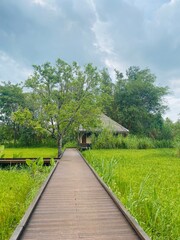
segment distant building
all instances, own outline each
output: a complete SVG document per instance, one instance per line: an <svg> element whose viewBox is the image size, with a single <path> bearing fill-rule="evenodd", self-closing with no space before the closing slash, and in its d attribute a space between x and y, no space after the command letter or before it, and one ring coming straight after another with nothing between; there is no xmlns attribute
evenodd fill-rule
<svg viewBox="0 0 180 240"><path fill-rule="evenodd" d="M100 133L103 129L107 129L111 131L112 133L117 134L121 134L124 136L126 136L129 132L130 131L118 123L113 120L109 117L104 114L101 114L100 118L101 122L101 127L96 129L88 130L84 129L80 124L79 130L79 134L78 138L79 144L82 149L86 149L90 147L91 147L91 137L93 133L97 133L96 134Z"/></svg>

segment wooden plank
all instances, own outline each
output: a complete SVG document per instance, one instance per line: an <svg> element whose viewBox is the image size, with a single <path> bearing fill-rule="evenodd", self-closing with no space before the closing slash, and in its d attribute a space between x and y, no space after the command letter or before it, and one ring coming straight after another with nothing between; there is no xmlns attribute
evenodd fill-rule
<svg viewBox="0 0 180 240"><path fill-rule="evenodd" d="M10 239L10 240L14 240L19 239L29 219L33 212L33 211L38 203L45 189L53 174L59 162L58 161L50 173L47 179L41 187L36 197L31 204L25 214L21 220L19 224L15 230L13 234Z"/></svg>
<svg viewBox="0 0 180 240"><path fill-rule="evenodd" d="M113 195L108 193L107 186L103 185L100 179L91 170L78 151L74 149L66 150L51 179L45 189L38 202L34 207L32 212L29 216L21 228L22 235L17 235L16 238L12 238L11 240L22 239L54 239L52 240L61 239L93 239L97 240L101 239L106 240L120 240L124 239L133 240L141 239L148 240L150 237L142 238L146 235L137 232L142 229L135 230L136 224L133 228L125 216L127 212L122 210L113 198Z"/></svg>
<svg viewBox="0 0 180 240"><path fill-rule="evenodd" d="M127 220L136 232L141 239L144 240L150 240L149 236L148 236L136 221L132 216L127 210L124 206L114 194L111 190L102 180L97 174L94 170L88 163L85 158L81 155L84 160L94 174L95 176L98 180L109 195L117 206Z"/></svg>

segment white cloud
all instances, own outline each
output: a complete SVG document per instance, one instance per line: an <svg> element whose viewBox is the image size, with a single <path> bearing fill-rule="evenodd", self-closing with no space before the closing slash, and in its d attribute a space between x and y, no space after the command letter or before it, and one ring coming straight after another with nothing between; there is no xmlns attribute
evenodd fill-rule
<svg viewBox="0 0 180 240"><path fill-rule="evenodd" d="M33 0L32 3L41 7L44 8L54 11L57 11L57 7L54 2L55 1L43 0Z"/></svg>
<svg viewBox="0 0 180 240"><path fill-rule="evenodd" d="M180 98L180 76L179 78L171 79L171 81L169 83L170 88L172 89L173 93L175 96L179 96ZM180 104L179 107L180 109Z"/></svg>
<svg viewBox="0 0 180 240"><path fill-rule="evenodd" d="M177 1L178 0L170 0L169 4L175 4Z"/></svg>
<svg viewBox="0 0 180 240"><path fill-rule="evenodd" d="M110 55L115 55L113 47L113 43L111 38L109 37L107 32L106 30L107 28L106 23L102 23L98 18L97 20L93 25L91 29L95 35L95 39L94 46L102 53Z"/></svg>
<svg viewBox="0 0 180 240"><path fill-rule="evenodd" d="M102 64L109 69L110 75L114 80L115 76L114 70L115 68L121 70L121 71L125 70L123 68L124 64L120 64L123 62L120 62L118 57L116 53L115 54L114 45L115 45L110 33L109 30L111 27L111 23L108 21L103 21L101 20L97 9L94 1L92 0L87 0L88 3L95 17L94 19L95 19L91 27L91 31L92 31L94 35L94 40L95 38L93 45L96 49L98 55L100 56Z"/></svg>
<svg viewBox="0 0 180 240"><path fill-rule="evenodd" d="M128 65L124 62L114 58L115 59L106 58L104 61L105 66L108 68L110 75L113 80L115 80L116 76L114 69L115 71L115 69L119 71L125 75L123 76L125 76L127 68L128 68Z"/></svg>
<svg viewBox="0 0 180 240"><path fill-rule="evenodd" d="M93 13L94 13L95 19L95 20L91 28L92 32L93 32L95 37L95 41L93 45L101 52L106 54L113 55L114 55L113 45L112 40L107 31L108 25L108 23L106 22L101 21L95 4L93 0L87 0L88 3L91 8Z"/></svg>
<svg viewBox="0 0 180 240"><path fill-rule="evenodd" d="M44 0L33 0L33 3L41 6L45 6L46 5L46 1Z"/></svg>
<svg viewBox="0 0 180 240"><path fill-rule="evenodd" d="M148 67L156 75L159 85L168 85L173 93L168 100L169 104L174 110L173 103L177 106L180 93L180 70L179 66L180 58L180 27L179 23L180 19L180 0L114 0L112 1L106 0L28 0L8 0L0 2L0 80L11 81L17 82L25 79L30 71L32 64L41 64L47 61L54 62L58 57L63 59L68 62L76 61L81 65L91 62L100 67L108 67L112 77L114 68L124 73L128 67L134 65L143 68Z"/></svg>
<svg viewBox="0 0 180 240"><path fill-rule="evenodd" d="M175 122L175 120L176 122L178 118L180 113L180 107L179 109L180 103L180 98L177 98L173 96L169 96L164 99L166 100L169 107L169 109L164 116L165 118L167 117L171 119L171 120Z"/></svg>
<svg viewBox="0 0 180 240"><path fill-rule="evenodd" d="M32 69L27 68L24 64L19 63L16 61L11 57L9 55L2 51L0 51L0 82L4 82L3 81L7 82L9 81L13 83L23 82L27 79L30 74L32 74Z"/></svg>

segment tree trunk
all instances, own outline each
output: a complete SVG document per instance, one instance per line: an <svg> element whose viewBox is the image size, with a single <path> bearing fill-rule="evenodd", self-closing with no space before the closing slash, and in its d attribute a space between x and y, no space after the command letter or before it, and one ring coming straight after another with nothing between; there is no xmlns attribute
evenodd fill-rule
<svg viewBox="0 0 180 240"><path fill-rule="evenodd" d="M58 158L61 156L62 152L62 136L59 136L58 139Z"/></svg>

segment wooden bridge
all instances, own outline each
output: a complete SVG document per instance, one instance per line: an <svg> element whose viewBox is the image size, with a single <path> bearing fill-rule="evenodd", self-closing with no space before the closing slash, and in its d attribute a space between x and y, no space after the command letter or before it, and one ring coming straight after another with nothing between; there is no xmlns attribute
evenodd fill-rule
<svg viewBox="0 0 180 240"><path fill-rule="evenodd" d="M63 155L42 194L39 194L39 198L29 209L12 236L11 240L21 239L32 240L54 240L58 239L69 240L83 239L92 240L132 240L141 239L148 240L150 239L146 234L139 226L131 216L124 208L93 171L85 161L77 150L73 149L67 149Z"/></svg>

